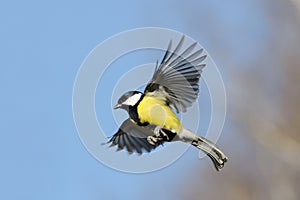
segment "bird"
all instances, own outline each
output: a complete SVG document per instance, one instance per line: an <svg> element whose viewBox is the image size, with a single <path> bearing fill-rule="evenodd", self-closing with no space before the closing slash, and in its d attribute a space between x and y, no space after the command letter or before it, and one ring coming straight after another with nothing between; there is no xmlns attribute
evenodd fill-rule
<svg viewBox="0 0 300 200"><path fill-rule="evenodd" d="M139 154L146 152L150 152L159 146L167 142L179 141L191 144L205 153L212 161L217 171L221 170L228 159L226 156L214 143L184 127L177 114L185 111L197 100L199 92L199 82L202 70L206 65L203 61L206 59L207 55L203 55L203 48L195 49L197 42L195 42L183 50L181 50L185 40L184 34L172 51L172 41L171 39L161 61L157 60L153 76L149 83L146 86L144 92L136 91L129 91L125 93L119 98L117 103L113 108L126 110L129 116L121 125L118 130L109 140L110 146L117 146L119 150L126 149L129 154L135 152Z"/></svg>

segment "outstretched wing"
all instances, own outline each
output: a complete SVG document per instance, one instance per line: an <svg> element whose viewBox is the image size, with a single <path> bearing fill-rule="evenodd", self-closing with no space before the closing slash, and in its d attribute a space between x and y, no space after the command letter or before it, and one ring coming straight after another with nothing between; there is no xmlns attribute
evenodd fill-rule
<svg viewBox="0 0 300 200"><path fill-rule="evenodd" d="M155 126L151 125L145 126L146 127L139 126L134 123L128 118L128 119L123 122L119 129L107 143L111 143L111 147L112 146L118 145L118 150L121 150L125 148L130 153L136 152L140 154L144 152L149 152L156 148L159 145L155 146L151 144L147 141L147 136L150 136L154 134L153 129L154 131Z"/></svg>
<svg viewBox="0 0 300 200"><path fill-rule="evenodd" d="M159 96L165 99L166 103L176 109L177 112L185 112L187 107L191 106L193 102L197 99L199 91L199 81L202 70L205 66L202 62L206 57L206 55L200 55L203 53L203 49L194 50L196 46L196 42L191 45L180 53L179 52L181 48L184 41L184 37L183 35L180 41L173 51L171 51L172 43L172 39L170 42L167 50L160 64L157 63L154 74L151 80L146 87L145 92L144 90L145 95L150 95Z"/></svg>

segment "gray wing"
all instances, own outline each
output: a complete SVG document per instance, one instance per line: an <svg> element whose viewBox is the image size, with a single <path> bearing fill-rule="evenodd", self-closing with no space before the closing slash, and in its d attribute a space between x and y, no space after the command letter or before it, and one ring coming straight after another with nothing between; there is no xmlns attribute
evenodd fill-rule
<svg viewBox="0 0 300 200"><path fill-rule="evenodd" d="M185 112L187 107L191 106L193 102L197 99L199 91L199 81L202 70L206 65L201 62L206 59L206 55L200 55L203 53L203 49L194 50L197 43L196 42L191 45L187 48L179 53L181 48L184 41L184 37L183 35L180 41L173 51L171 51L172 41L171 39L167 50L160 64L157 63L154 74L151 80L146 87L145 92L144 90L145 95L151 95L160 96L164 98L167 104L175 108L177 112Z"/></svg>
<svg viewBox="0 0 300 200"><path fill-rule="evenodd" d="M130 153L136 152L140 154L144 152L149 152L156 148L159 144L155 146L151 144L147 141L147 137L153 135L154 133L153 131L155 127L156 126L150 125L143 127L139 126L134 123L129 119L126 119L122 124L119 129L107 143L111 143L111 146L115 146L117 145L119 151L125 148Z"/></svg>

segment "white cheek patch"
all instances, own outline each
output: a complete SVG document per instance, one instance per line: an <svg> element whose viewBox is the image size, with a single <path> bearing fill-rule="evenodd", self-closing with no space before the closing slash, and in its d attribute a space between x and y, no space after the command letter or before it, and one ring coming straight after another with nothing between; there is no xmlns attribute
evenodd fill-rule
<svg viewBox="0 0 300 200"><path fill-rule="evenodd" d="M126 101L121 104L123 104L132 106L136 104L140 99L142 95L141 93L136 93L138 94L135 94L127 99Z"/></svg>

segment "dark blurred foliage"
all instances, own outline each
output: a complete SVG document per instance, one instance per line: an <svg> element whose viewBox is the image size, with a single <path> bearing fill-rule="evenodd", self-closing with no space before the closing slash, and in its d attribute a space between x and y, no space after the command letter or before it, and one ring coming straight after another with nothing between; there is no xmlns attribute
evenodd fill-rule
<svg viewBox="0 0 300 200"><path fill-rule="evenodd" d="M199 12L192 3L189 15L181 15L182 22L188 25L195 38L210 38L206 45L208 50L216 62L223 76L227 92L228 101L227 120L221 137L217 143L228 154L229 162L221 172L215 172L209 163L204 170L199 170L199 165L195 164L190 172L184 172L187 179L178 184L177 196L181 199L275 199L284 199L295 200L300 199L300 90L300 6L298 1L267 0L263 1L254 0L251 4L253 22L248 25L248 21L230 24L230 20L223 17L231 12L230 8L226 14L210 13L214 11ZM194 20L203 18L207 15L206 29L202 29L204 20Z"/></svg>

